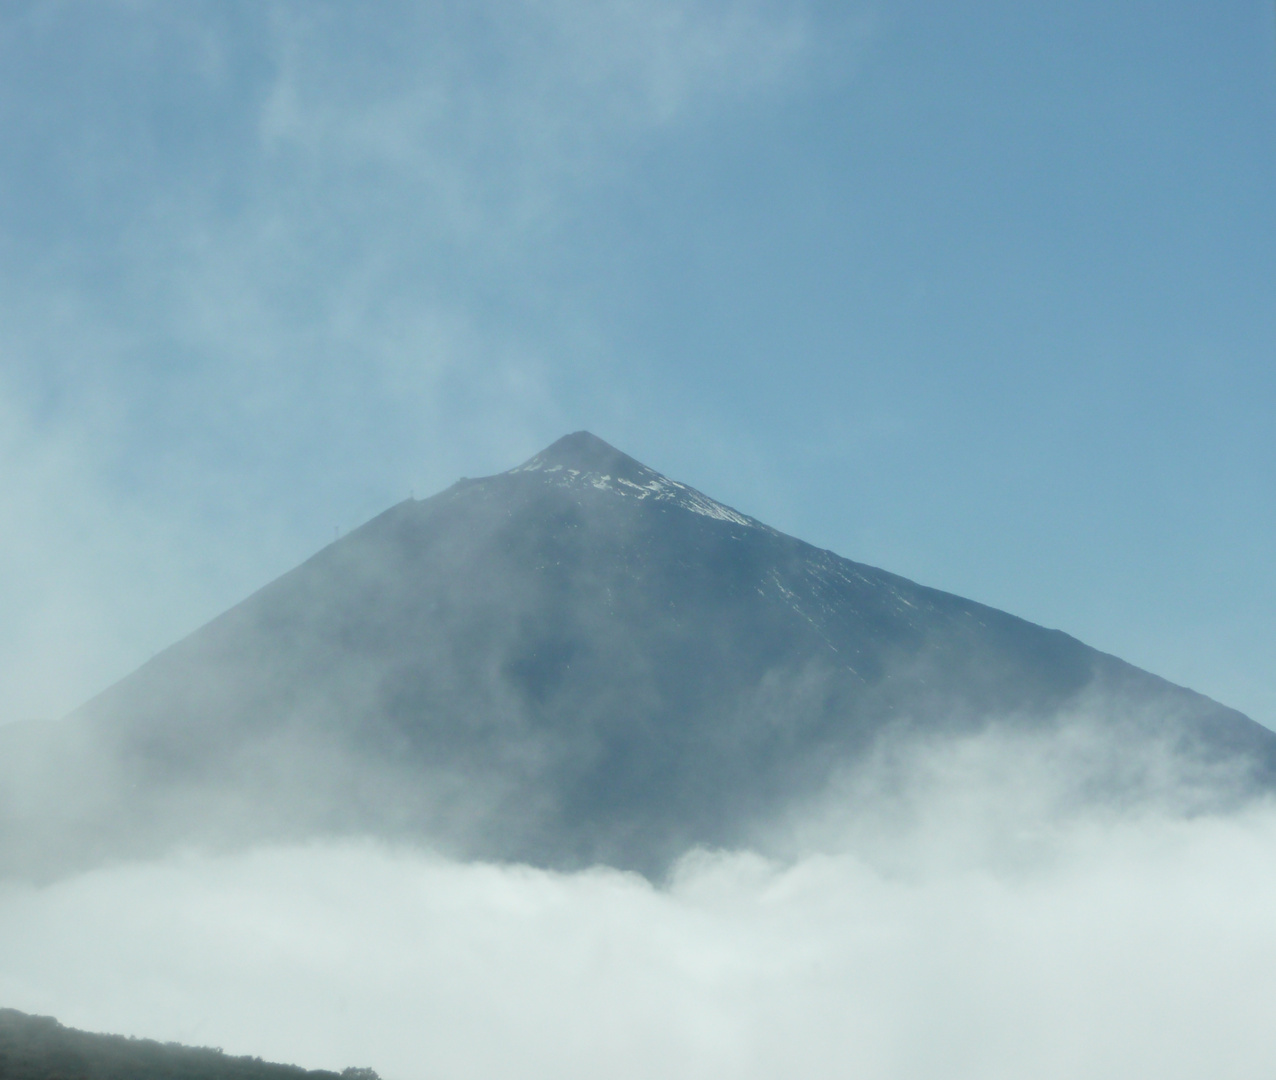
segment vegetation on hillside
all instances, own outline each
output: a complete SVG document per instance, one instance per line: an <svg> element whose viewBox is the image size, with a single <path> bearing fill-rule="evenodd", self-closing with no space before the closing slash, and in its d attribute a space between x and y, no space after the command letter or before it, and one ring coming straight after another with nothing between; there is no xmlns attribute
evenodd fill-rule
<svg viewBox="0 0 1276 1080"><path fill-rule="evenodd" d="M365 1068L346 1068L342 1073L306 1070L297 1066L267 1062L255 1057L228 1056L221 1049L188 1047L177 1044L113 1035L95 1034L67 1028L51 1017L31 1016L12 1009L0 1009L0 1077L4 1080L379 1080L375 1071Z"/></svg>

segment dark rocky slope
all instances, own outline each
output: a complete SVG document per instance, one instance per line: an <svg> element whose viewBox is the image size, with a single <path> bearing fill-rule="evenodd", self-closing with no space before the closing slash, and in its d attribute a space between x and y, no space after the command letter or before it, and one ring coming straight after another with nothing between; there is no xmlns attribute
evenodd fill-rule
<svg viewBox="0 0 1276 1080"><path fill-rule="evenodd" d="M566 437L519 468L393 507L175 645L57 725L0 731L13 763L0 859L10 871L40 873L120 855L149 854L186 840L236 845L246 839L356 832L423 839L455 854L572 867L599 861L656 875L689 846L746 844L763 822L822 786L833 771L859 758L882 732L959 732L996 722L1044 729L1082 711L1135 747L1157 738L1198 757L1236 762L1245 782L1268 785L1276 769L1276 736L1239 713L1094 650L1066 635L812 547L677 484L584 432Z"/></svg>

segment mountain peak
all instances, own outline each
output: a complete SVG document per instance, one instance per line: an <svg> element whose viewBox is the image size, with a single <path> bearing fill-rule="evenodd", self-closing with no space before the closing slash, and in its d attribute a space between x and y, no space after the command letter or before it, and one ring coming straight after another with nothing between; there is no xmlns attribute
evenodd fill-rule
<svg viewBox="0 0 1276 1080"><path fill-rule="evenodd" d="M536 474L555 486L610 492L623 497L674 505L696 514L753 528L762 527L760 523L714 500L694 489L659 473L586 431L579 431L561 438L543 451L505 475Z"/></svg>
<svg viewBox="0 0 1276 1080"><path fill-rule="evenodd" d="M1242 716L1050 630L806 545L644 466L587 432L576 432L512 471L452 486L446 494L385 512L165 651L59 724L41 728L0 724L0 877L61 875L127 856L147 857L186 847L371 835L395 843L411 839L460 857L570 869L599 863L660 877L689 849L732 850L791 834L794 816L838 796L848 770L874 766L879 737L892 756L910 738L945 740L989 731L1059 733L1073 716L1111 732L1112 759L1096 753L1085 789L1123 799L1159 775L1166 751L1200 756L1186 771L1188 805L1211 806L1194 777L1235 777L1238 791L1276 791L1276 735Z"/></svg>
<svg viewBox="0 0 1276 1080"><path fill-rule="evenodd" d="M581 430L564 436L514 470L514 472L572 470L582 474L598 474L639 483L646 483L659 474L591 433Z"/></svg>

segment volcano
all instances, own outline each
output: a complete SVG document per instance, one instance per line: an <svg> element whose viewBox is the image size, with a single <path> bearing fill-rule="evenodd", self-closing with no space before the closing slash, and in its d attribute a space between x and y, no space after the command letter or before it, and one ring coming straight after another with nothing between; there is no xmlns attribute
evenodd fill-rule
<svg viewBox="0 0 1276 1080"><path fill-rule="evenodd" d="M116 858L152 856L189 842L217 846L331 835L368 835L426 844L457 857L520 861L566 869L602 863L658 877L689 848L747 845L763 824L820 791L883 740L976 732L991 724L1045 731L1081 714L1112 729L1132 755L1157 741L1198 759L1227 764L1242 787L1270 788L1276 775L1276 736L1243 715L1052 630L805 544L643 465L587 432L576 432L505 474L460 481L431 498L394 505L159 655L60 722L0 728L0 873L46 876Z"/></svg>

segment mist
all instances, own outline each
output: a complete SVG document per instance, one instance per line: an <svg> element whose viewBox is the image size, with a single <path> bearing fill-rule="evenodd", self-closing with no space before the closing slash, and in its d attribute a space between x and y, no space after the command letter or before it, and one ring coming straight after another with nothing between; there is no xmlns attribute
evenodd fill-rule
<svg viewBox="0 0 1276 1080"><path fill-rule="evenodd" d="M1276 1047L1270 1016L1276 1000L1276 807L1268 799L1230 800L1226 778L1169 755L1134 768L1120 798L1092 798L1094 759L1117 760L1093 729L1074 723L1048 737L993 730L974 737L887 747L774 829L757 850L690 851L661 883L603 868L571 873L447 858L424 849L363 840L266 846L230 855L191 850L160 861L118 864L41 886L9 882L0 887L0 998L16 1008L55 1015L69 1025L207 1045L320 1068L370 1064L388 1080L437 1077L735 1076L988 1077L1267 1076Z"/></svg>

